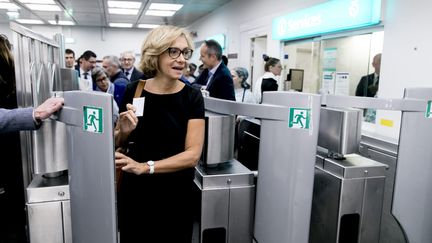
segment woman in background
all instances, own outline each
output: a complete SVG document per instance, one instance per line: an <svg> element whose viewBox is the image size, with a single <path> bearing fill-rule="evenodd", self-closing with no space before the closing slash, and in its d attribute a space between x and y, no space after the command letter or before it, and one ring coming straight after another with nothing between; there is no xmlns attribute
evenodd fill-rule
<svg viewBox="0 0 432 243"><path fill-rule="evenodd" d="M116 165L122 169L123 174L118 193L120 237L121 243L136 243L140 242L153 243L165 242L190 243L192 238L193 220L193 211L194 169L201 155L204 139L205 124L204 119L204 102L200 91L186 85L179 80L187 60L191 58L193 43L189 35L184 29L172 26L162 26L152 30L147 36L142 47L141 69L146 73L152 74L154 78L144 81L138 81L128 84L124 97L117 130L115 134L116 146L127 146L128 151L124 153L116 152ZM145 97L144 111L143 116L137 117L134 112L138 108L132 106L134 97Z"/></svg>
<svg viewBox="0 0 432 243"><path fill-rule="evenodd" d="M115 84L110 81L108 77L109 76L105 69L98 67L94 67L91 74L92 79L96 85L95 86L95 91L103 92L106 93L111 94L114 98L115 90ZM119 110L118 105L114 99L113 101L113 123L116 124L118 119L119 114Z"/></svg>
<svg viewBox="0 0 432 243"><path fill-rule="evenodd" d="M280 60L276 58L270 57L264 54L263 58L265 62L266 62L264 67L265 71L264 75L257 80L254 85L253 93L257 102L258 103L262 103L262 93L268 91L278 91L277 76L281 75L282 68Z"/></svg>
<svg viewBox="0 0 432 243"><path fill-rule="evenodd" d="M255 99L251 91L250 90L250 86L248 82L247 83L248 74L248 70L242 67L237 67L233 69L232 68L231 73L234 85L235 93L235 97L237 102L256 103Z"/></svg>

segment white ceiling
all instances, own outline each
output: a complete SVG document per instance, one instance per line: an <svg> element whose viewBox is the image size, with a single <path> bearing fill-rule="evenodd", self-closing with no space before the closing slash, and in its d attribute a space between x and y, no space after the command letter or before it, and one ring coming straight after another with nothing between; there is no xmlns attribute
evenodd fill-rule
<svg viewBox="0 0 432 243"><path fill-rule="evenodd" d="M64 11L60 12L35 11L28 8L18 0L8 0L16 4L20 7L19 14L19 18L24 19L36 19L44 21L45 24L49 25L48 20L55 20L57 14L59 20L69 20L74 22L76 26L99 26L108 27L110 23L132 23L134 28L139 24L170 24L180 26L186 26L192 23L198 19L210 13L221 6L232 0L143 0L138 15L133 16L129 15L119 15L109 14L107 0L53 0ZM166 17L146 16L145 12L149 7L151 3L169 3L182 4L184 5L173 17ZM0 9L0 23L6 23L10 21L5 9ZM71 8L73 12L72 16L67 15L64 10ZM140 1L138 0L128 0L131 1Z"/></svg>

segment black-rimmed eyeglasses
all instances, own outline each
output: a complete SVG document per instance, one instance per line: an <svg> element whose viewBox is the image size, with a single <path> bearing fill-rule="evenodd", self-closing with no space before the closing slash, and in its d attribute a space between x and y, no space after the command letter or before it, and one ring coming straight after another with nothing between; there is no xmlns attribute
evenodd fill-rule
<svg viewBox="0 0 432 243"><path fill-rule="evenodd" d="M185 60L189 60L192 57L193 51L192 49L186 48L182 50L178 48L173 47L169 47L167 50L168 53L171 58L175 59L179 57L182 53Z"/></svg>

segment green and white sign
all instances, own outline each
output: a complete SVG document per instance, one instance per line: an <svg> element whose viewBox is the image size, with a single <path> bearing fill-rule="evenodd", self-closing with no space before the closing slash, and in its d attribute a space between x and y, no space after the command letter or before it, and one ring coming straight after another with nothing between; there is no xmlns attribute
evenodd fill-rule
<svg viewBox="0 0 432 243"><path fill-rule="evenodd" d="M426 118L432 118L432 101L428 101L427 105L427 109L425 115Z"/></svg>
<svg viewBox="0 0 432 243"><path fill-rule="evenodd" d="M103 131L103 112L102 108L86 106L84 106L83 109L83 127L84 131L96 133L102 133Z"/></svg>
<svg viewBox="0 0 432 243"><path fill-rule="evenodd" d="M290 108L289 117L289 126L290 128L301 129L309 129L310 125L310 109L300 108Z"/></svg>

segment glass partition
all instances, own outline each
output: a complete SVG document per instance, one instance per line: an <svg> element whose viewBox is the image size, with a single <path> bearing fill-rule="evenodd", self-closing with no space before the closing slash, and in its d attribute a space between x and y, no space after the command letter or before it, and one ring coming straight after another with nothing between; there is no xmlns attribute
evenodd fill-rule
<svg viewBox="0 0 432 243"><path fill-rule="evenodd" d="M375 56L382 52L384 33L382 30L376 32L331 38L318 38L292 42L285 42L282 55L285 57L282 61L284 68L282 77L285 82L284 89L288 90L292 89L299 90L298 87L291 86L295 83L298 84L298 80L291 80L296 75L291 75L290 70L295 71L303 70L303 84L302 91L312 93L347 95L355 96L358 85L360 90L365 92L357 92L357 95L373 97L379 95L379 64L373 62ZM365 111L365 121L374 122L375 111ZM367 85L359 85L359 81L363 79L362 83ZM376 69L378 74L373 75Z"/></svg>

